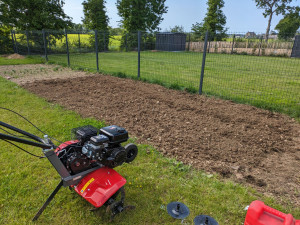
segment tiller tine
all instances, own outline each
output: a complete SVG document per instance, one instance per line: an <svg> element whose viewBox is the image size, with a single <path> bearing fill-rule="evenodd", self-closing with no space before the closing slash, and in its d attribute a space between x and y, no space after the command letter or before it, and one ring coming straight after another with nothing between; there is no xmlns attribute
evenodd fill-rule
<svg viewBox="0 0 300 225"><path fill-rule="evenodd" d="M106 204L108 205L106 209L107 214L108 213L110 212L111 214L110 221L112 221L116 215L124 211L125 210L135 209L135 206L124 206L125 192L124 187L121 187L117 193L117 195L114 196L108 200ZM121 193L121 199L120 201L116 201L116 197L117 197L118 193Z"/></svg>

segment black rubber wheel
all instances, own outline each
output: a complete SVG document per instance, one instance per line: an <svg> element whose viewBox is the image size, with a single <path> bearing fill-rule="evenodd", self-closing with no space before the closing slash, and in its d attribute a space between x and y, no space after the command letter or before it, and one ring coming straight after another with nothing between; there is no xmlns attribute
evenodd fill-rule
<svg viewBox="0 0 300 225"><path fill-rule="evenodd" d="M129 163L133 161L136 157L138 153L138 149L136 145L131 143L129 145L128 143L125 147L125 149L127 156L126 163Z"/></svg>

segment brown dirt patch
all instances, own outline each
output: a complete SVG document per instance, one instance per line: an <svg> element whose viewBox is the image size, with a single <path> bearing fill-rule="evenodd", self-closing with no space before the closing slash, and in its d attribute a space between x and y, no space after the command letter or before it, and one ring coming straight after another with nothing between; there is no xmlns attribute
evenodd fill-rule
<svg viewBox="0 0 300 225"><path fill-rule="evenodd" d="M25 57L16 53L13 54L9 55L6 57L9 59L24 59Z"/></svg>
<svg viewBox="0 0 300 225"><path fill-rule="evenodd" d="M210 172L215 172L223 176L251 186L264 194L275 197L279 201L290 200L296 207L300 206L300 124L287 116L246 105L231 102L167 89L160 86L132 80L100 75L54 80L38 81L24 84L23 87L52 102L57 103L77 112L86 117L92 117L106 121L110 124L120 125L127 129L131 135L137 136L140 142L149 142L165 155L176 158L197 168Z"/></svg>
<svg viewBox="0 0 300 225"><path fill-rule="evenodd" d="M62 67L57 65L35 64L37 65L28 64L30 65L14 65L0 66L0 76L10 80L19 84L24 84L28 82L31 82L39 80L60 79L68 78L81 77L85 77L91 75L91 74L85 72L79 71L75 71L71 69Z"/></svg>

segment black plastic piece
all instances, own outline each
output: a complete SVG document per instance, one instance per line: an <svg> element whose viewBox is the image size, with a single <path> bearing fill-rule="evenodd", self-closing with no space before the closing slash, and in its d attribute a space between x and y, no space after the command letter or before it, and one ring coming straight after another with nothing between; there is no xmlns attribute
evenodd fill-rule
<svg viewBox="0 0 300 225"><path fill-rule="evenodd" d="M109 143L112 144L118 144L124 142L128 140L128 133L124 128L114 125L106 127L100 129L100 134L102 134L106 135L109 139Z"/></svg>
<svg viewBox="0 0 300 225"><path fill-rule="evenodd" d="M182 219L186 218L189 214L189 208L184 204L180 202L172 202L167 205L167 211L173 218L178 219Z"/></svg>
<svg viewBox="0 0 300 225"><path fill-rule="evenodd" d="M51 194L43 205L39 210L32 220L32 221L36 221L48 205L52 200L57 193L63 185L63 181L62 179L55 189Z"/></svg>
<svg viewBox="0 0 300 225"><path fill-rule="evenodd" d="M43 139L32 134L15 127L0 121L0 126L2 126L14 131L15 131L20 134L22 134L31 139L37 141L37 142L14 136L1 133L0 134L0 140L8 140L17 142L33 146L38 147L40 147L44 149L49 149L57 147L52 143L48 143L43 140Z"/></svg>
<svg viewBox="0 0 300 225"><path fill-rule="evenodd" d="M97 136L98 132L98 129L90 125L86 126L85 126L72 129L72 132L76 139L80 141L83 145L86 141L89 141L91 137L96 136Z"/></svg>
<svg viewBox="0 0 300 225"><path fill-rule="evenodd" d="M21 138L9 135L8 135L1 133L0 134L0 141L1 139L4 140L8 140L24 144L32 146L39 147L45 149L50 149L54 147L56 146L54 146L42 143L36 142Z"/></svg>
<svg viewBox="0 0 300 225"><path fill-rule="evenodd" d="M196 217L195 216L194 223L196 225L219 225L217 221L213 218L207 215L200 215Z"/></svg>
<svg viewBox="0 0 300 225"><path fill-rule="evenodd" d="M42 138L36 136L32 134L27 132L15 127L5 123L1 121L0 122L0 126L3 126L11 130L17 131L16 132L24 135L32 139L41 143L44 143ZM22 140L21 138L20 140ZM26 142L25 144L27 144Z"/></svg>
<svg viewBox="0 0 300 225"><path fill-rule="evenodd" d="M99 135L91 137L90 142L96 146L102 145L104 143L109 141L109 138L107 136L100 134Z"/></svg>

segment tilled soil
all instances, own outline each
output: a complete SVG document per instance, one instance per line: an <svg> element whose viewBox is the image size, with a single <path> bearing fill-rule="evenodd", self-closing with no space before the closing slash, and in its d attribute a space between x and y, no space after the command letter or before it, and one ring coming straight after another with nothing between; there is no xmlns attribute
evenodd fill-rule
<svg viewBox="0 0 300 225"><path fill-rule="evenodd" d="M300 124L287 116L245 105L208 97L190 94L165 88L160 86L127 79L122 79L114 77L101 75L83 76L70 79L56 79L23 83L23 87L40 96L73 110L86 117L93 117L126 128L130 134L136 136L140 142L149 142L165 155L176 158L199 169L214 173L215 172L223 176L254 187L259 191L267 195L272 196L279 200L290 200L296 207L300 207Z"/></svg>

